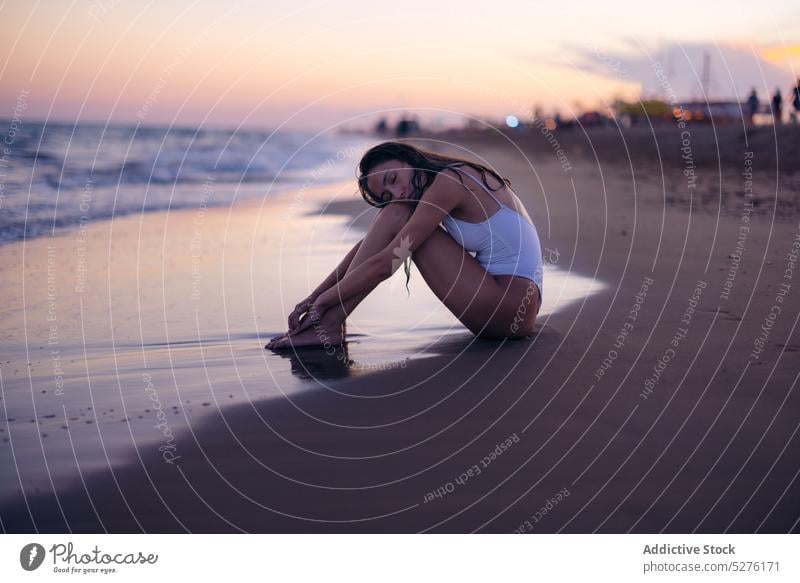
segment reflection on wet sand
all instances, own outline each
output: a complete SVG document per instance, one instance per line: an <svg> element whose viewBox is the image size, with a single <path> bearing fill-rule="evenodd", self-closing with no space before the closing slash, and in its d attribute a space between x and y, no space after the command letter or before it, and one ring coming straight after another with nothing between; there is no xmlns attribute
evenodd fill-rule
<svg viewBox="0 0 800 583"><path fill-rule="evenodd" d="M501 342L478 340L468 334L455 334L432 345L430 357L410 362L402 374L409 381L401 392L382 373L354 375L343 384L349 360L319 351L285 355L294 373L304 378L313 375L326 386L301 392L213 409L175 434L175 462L165 463L156 443L138 443L137 454L58 488L58 497L44 491L27 496L25 505L16 500L0 503L0 514L8 531L65 531L67 520L73 532L197 531L416 531L432 527L468 502L477 500L523 460L527 448L520 446L495 465L496 477L427 507L423 495L492 451L512 426L519 433L524 420L503 417L511 404L523 398L529 401L524 410L539 410L545 397L530 390L533 370L557 347L559 335L543 329L531 341ZM499 507L489 503L478 515L487 521ZM525 358L535 366L515 369L514 364ZM266 374L261 382L272 383Z"/></svg>
<svg viewBox="0 0 800 583"><path fill-rule="evenodd" d="M353 362L349 357L346 341L342 346L326 348L316 347L310 348L285 350L277 353L280 357L289 360L291 373L299 379L308 380L320 379L321 380L346 378L351 375L351 369Z"/></svg>

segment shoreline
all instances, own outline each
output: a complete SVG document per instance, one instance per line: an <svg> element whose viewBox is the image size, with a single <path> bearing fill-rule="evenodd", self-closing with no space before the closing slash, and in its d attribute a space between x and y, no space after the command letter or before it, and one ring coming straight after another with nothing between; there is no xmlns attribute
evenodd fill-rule
<svg viewBox="0 0 800 583"><path fill-rule="evenodd" d="M390 362L391 352L370 352L387 346L397 354L416 345L422 354L394 368L350 376L345 359L312 353L281 356L265 354L246 318L217 343L201 342L148 355L150 366L167 367L150 378L165 403L173 374L182 391L205 380L192 367L209 369L210 397L196 389L189 405L204 413L195 419L179 406L188 423L174 432L179 462L169 465L145 439L111 465L59 490L58 500L45 489L31 499L34 522L20 503L0 502L0 516L9 532L64 532L67 519L74 532L223 532L243 530L254 532L788 532L800 515L792 458L798 449L785 439L796 431L798 342L791 313L800 314L795 286L790 286L758 359L748 358L773 305L800 225L788 221L765 225L763 215L750 216L745 249L730 285L731 250L736 248L743 214L719 217L687 213L665 199L658 181L629 175L624 167L599 166L571 157L573 172L566 177L557 161L533 156L529 161L493 143L463 141L460 145L491 161L509 177L539 228L543 249L555 250L559 269L596 276L610 287L541 317L531 341L497 342L477 340L432 312L420 316L405 306L426 310L417 276L411 305L398 294L388 305L359 308L349 349L359 363ZM247 241L267 237L259 248L268 249L281 238L254 226L253 212L236 208L224 219L209 212L204 233L209 250L226 244L220 230L245 241L237 261L211 269L203 262L203 281L219 272L229 293L249 286L260 291L285 272L279 264L255 286L247 272L255 256ZM316 245L313 257L303 248L289 255L278 246L275 256L304 267L297 285L258 307L266 321L280 321L301 288L317 284L308 269L321 274L342 251L347 210L360 212L358 200L332 206L336 214L300 217L308 231L330 229L335 245ZM430 329L411 325L372 337L369 326L387 312L436 321ZM190 281L180 279L183 290L174 300L142 297L179 319ZM543 504L567 490L551 512L541 514ZM264 392L264 386L288 387L291 381L302 390ZM196 306L204 314L233 304ZM249 294L241 292L230 301L246 302ZM233 404L216 405L231 393ZM160 232L150 217L147 228Z"/></svg>

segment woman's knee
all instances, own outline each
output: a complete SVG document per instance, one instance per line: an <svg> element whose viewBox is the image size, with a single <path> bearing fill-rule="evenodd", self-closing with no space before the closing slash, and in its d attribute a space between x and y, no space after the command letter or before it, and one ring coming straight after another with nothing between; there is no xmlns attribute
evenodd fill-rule
<svg viewBox="0 0 800 583"><path fill-rule="evenodd" d="M388 204L380 209L373 223L373 228L377 228L385 231L389 231L396 235L407 223L412 213L410 208L407 204L397 203L395 204Z"/></svg>

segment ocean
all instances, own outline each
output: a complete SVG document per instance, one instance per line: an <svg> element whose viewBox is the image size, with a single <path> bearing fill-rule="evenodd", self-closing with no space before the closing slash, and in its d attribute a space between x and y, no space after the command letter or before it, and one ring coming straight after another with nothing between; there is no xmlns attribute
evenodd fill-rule
<svg viewBox="0 0 800 583"><path fill-rule="evenodd" d="M238 200L268 196L298 187L312 178L315 185L340 181L353 177L358 156L371 144L364 136L294 131L244 130L52 123L30 123L15 119L0 122L0 244L54 233L58 230L78 227L86 223L140 212L197 207L202 202L208 206L227 206Z"/></svg>

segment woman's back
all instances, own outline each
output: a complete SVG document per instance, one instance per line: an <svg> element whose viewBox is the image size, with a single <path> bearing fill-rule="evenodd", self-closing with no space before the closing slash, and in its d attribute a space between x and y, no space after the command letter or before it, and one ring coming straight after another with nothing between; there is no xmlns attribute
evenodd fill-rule
<svg viewBox="0 0 800 583"><path fill-rule="evenodd" d="M449 178L465 188L468 193L461 205L451 211L450 216L457 220L472 223L480 223L486 220L500 210L500 206L507 207L521 216L528 222L533 223L524 206L511 188L487 174L486 179L491 189L483 182L483 178L479 172L467 166L460 166L442 172Z"/></svg>
<svg viewBox="0 0 800 583"><path fill-rule="evenodd" d="M470 193L463 206L468 211L452 212L441 221L448 234L467 251L475 253L475 258L490 275L509 275L527 278L536 284L541 298L543 281L541 246L537 231L517 196L506 185L493 193L476 174L464 172L464 183ZM480 220L466 220L456 215L471 214L473 218L479 212ZM473 188L466 186L471 181ZM455 172L463 172L459 167Z"/></svg>

